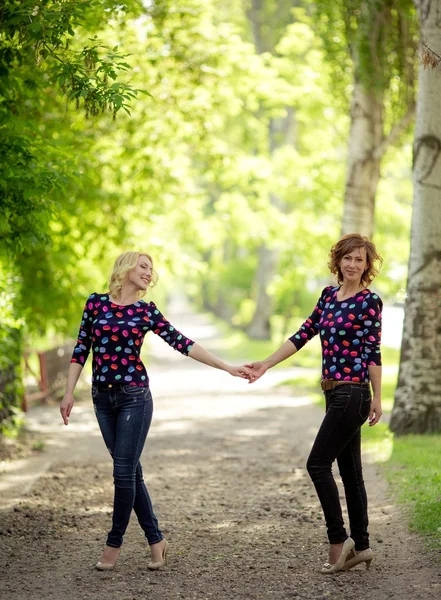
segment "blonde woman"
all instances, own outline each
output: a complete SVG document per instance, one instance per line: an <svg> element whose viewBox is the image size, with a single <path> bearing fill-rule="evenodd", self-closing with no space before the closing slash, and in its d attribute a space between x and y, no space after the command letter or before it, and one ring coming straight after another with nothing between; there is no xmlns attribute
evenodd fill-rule
<svg viewBox="0 0 441 600"><path fill-rule="evenodd" d="M67 381L65 394L59 408L66 426L74 404L74 390L91 348L93 353L92 396L96 415L104 441L113 459L114 472L114 504L112 524L102 556L95 567L100 570L114 570L133 507L150 546L151 562L147 565L150 570L158 569L166 563L167 542L161 533L143 477L140 459L152 418L153 406L147 371L140 358L141 349L145 334L151 330L177 351L209 366L224 370L234 376L249 378L248 368L230 366L175 329L163 315L152 301L146 302L141 299L157 279L151 255L139 252L125 252L116 259L110 279L109 292L91 294L86 302L77 343L74 349Z"/></svg>

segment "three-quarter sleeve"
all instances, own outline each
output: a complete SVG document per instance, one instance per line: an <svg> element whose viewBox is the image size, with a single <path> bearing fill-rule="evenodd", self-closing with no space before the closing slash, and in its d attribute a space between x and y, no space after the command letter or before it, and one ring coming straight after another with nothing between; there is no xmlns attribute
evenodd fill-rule
<svg viewBox="0 0 441 600"><path fill-rule="evenodd" d="M147 315L150 320L151 330L173 348L182 354L188 356L194 341L187 337L175 328L173 326L163 315L156 306L154 302L149 302Z"/></svg>
<svg viewBox="0 0 441 600"><path fill-rule="evenodd" d="M374 293L365 299L363 310L366 317L364 321L365 328L363 332L364 334L364 350L365 354L363 357L367 365L374 365L381 366L382 362L381 357L381 350L380 346L381 342L382 318L382 302L378 295Z"/></svg>
<svg viewBox="0 0 441 600"><path fill-rule="evenodd" d="M77 341L72 355L71 362L83 365L86 363L90 350L92 342L92 325L95 294L91 294L87 300L83 311L83 315L79 330Z"/></svg>
<svg viewBox="0 0 441 600"><path fill-rule="evenodd" d="M304 322L296 333L292 335L289 339L293 344L299 350L319 332L319 323L325 302L325 297L331 288L332 287L326 287L323 291L312 313Z"/></svg>

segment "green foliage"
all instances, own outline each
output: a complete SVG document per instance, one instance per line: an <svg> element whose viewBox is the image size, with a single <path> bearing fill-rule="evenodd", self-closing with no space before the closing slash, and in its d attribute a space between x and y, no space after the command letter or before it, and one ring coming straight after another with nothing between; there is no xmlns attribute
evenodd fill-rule
<svg viewBox="0 0 441 600"><path fill-rule="evenodd" d="M310 312L322 288L330 281L326 266L328 251L340 231L349 117L336 95L335 66L325 60L324 44L311 17L312 7L292 9L292 2L262 2L253 16L264 37L265 51L259 53L250 17L250 3L234 0L219 4L211 0L162 0L151 3L71 0L64 2L7 1L0 10L0 214L0 259L14 275L13 313L26 320L27 336L42 345L66 335L75 336L84 300L90 292L104 289L112 262L119 252L133 248L151 252L162 279L153 294L164 294L166 285L174 288L178 276L197 301L219 308L234 325L245 328L255 309L254 291L259 249L263 244L277 255L279 268L268 290L274 301L273 348L296 328ZM398 152L389 156L378 209L378 242L385 259L385 292L391 296L404 285L409 219L406 155ZM313 343L297 359L316 368L320 349ZM229 346L234 355L246 350L238 336ZM347 58L341 60L341 80L350 81ZM135 97L136 89L151 93ZM338 43L341 58L347 50Z"/></svg>
<svg viewBox="0 0 441 600"><path fill-rule="evenodd" d="M17 429L19 421L19 407L23 392L21 377L21 362L23 346L23 331L24 321L14 312L14 298L18 285L17 279L0 264L0 308L2 315L0 327L0 372L0 433L13 435Z"/></svg>
<svg viewBox="0 0 441 600"><path fill-rule="evenodd" d="M121 108L128 112L128 103L141 91L116 78L130 70L125 54L101 44L95 32L103 27L112 18L122 17L121 6L115 2L54 1L46 0L39 2L6 0L0 9L0 210L0 263L1 275L0 298L5 307L0 332L2 352L0 356L0 377L8 377L0 401L0 421L5 429L18 408L21 388L20 367L24 318L27 322L27 332L44 333L50 327L66 332L73 324L75 300L84 300L84 289L70 287L77 281L84 282L89 278L77 272L70 281L66 279L67 273L78 268L85 250L79 248L77 232L82 232L91 221L83 213L97 202L90 202L93 186L101 181L94 172L94 157L90 155L90 141L87 136L79 138L74 115L66 114L65 105L73 102L87 116L97 116L100 111L109 110L114 117ZM84 196L75 198L75 192L83 192ZM139 6L135 3L136 9L132 14L139 14ZM81 225L75 231L75 220Z"/></svg>
<svg viewBox="0 0 441 600"><path fill-rule="evenodd" d="M431 548L441 549L441 517L439 509L439 502L441 495L441 472L439 466L439 454L441 450L441 436L437 435L411 435L394 438L392 455L387 466L388 475L397 492L399 500L405 505L409 513L411 529L424 535Z"/></svg>
<svg viewBox="0 0 441 600"><path fill-rule="evenodd" d="M113 14L121 11L124 6L115 2L108 2L107 16L105 3L97 1L70 0L65 2L46 0L38 4L31 0L20 2L6 0L1 11L1 63L2 71L9 75L13 68L18 68L32 64L45 71L49 84L57 83L67 98L76 102L78 108L82 101L86 114L96 115L110 107L114 115L122 108L128 112L128 101L140 92L129 85L115 81L119 74L132 68L125 61L127 55L119 53L116 45L112 50L100 43L96 35L89 39L89 43L77 48L75 44L76 30L86 22L93 11L98 11L108 19ZM12 79L18 84L16 75L12 75Z"/></svg>
<svg viewBox="0 0 441 600"><path fill-rule="evenodd" d="M5 217L0 228L0 251L7 251L12 256L20 254L24 249L39 243L47 244L50 236L48 223L60 210L60 200L75 179L77 165L47 134L51 129L54 133L64 112L61 96L56 93L56 86L67 101L75 101L77 107L83 106L86 115L95 115L108 108L115 114L122 108L128 112L128 101L136 96L139 90L115 79L130 68L116 46L111 50L100 44L96 35L83 43L77 31L92 13L107 8L103 3L78 1L56 2L48 0L37 4L33 1L18 2L7 0L0 10L0 132L2 139L0 154L1 190L0 211ZM109 17L120 9L116 3L108 3Z"/></svg>
<svg viewBox="0 0 441 600"><path fill-rule="evenodd" d="M47 228L50 217L57 208L57 204L51 197L55 190L62 191L66 176L61 165L54 163L42 147L41 138L32 140L30 135L17 135L5 127L0 126L3 136L2 143L0 147L0 166L2 173L0 184L2 192L0 199L0 210L3 216L0 227L0 250L8 252L12 256L19 254L28 246L35 246L38 242L47 243L49 239Z"/></svg>
<svg viewBox="0 0 441 600"><path fill-rule="evenodd" d="M250 122L245 110L241 120L225 118L213 132L217 137L217 161L200 159L206 165L204 177L206 187L213 200L207 204L208 223L212 233L211 244L218 246L209 253L210 269L199 274L214 296L222 299L226 281L219 277L218 264L225 272L227 262L238 266L242 286L236 286L237 276L229 278L227 302L235 311L233 322L245 326L253 311L249 299L254 275L240 268L240 263L257 267L256 256L261 244L276 251L279 257L279 272L269 290L275 301L275 314L287 320L298 307L291 300L311 299L317 292L310 294L301 291L307 277L322 276L324 266L315 260L319 249L326 253L339 228L341 206L336 190L343 185L343 166L339 149L344 147L344 132L349 122L343 117L336 128L336 114L330 106L325 107L324 100L331 93L332 83L323 58L320 41L315 35L304 12L298 10L295 23L289 13L277 35L277 48L255 57L253 67L256 77L254 81L247 72L240 82L250 81L250 88L244 90L243 106L255 104L257 118ZM269 153L268 129L275 123L281 123L280 133L276 132L276 148ZM283 122L289 119L293 114L294 139L290 142L284 141ZM254 137L249 139L250 126ZM333 146L337 151L326 151ZM277 204L270 199L276 196Z"/></svg>
<svg viewBox="0 0 441 600"><path fill-rule="evenodd" d="M343 102L353 78L363 83L365 88L385 98L386 112L386 128L389 129L407 112L408 106L415 104L415 88L417 68L416 53L419 37L419 31L414 2L410 0L353 0L349 2L342 0L319 0L313 3L313 11L318 30L323 40L328 57L332 66L337 89Z"/></svg>

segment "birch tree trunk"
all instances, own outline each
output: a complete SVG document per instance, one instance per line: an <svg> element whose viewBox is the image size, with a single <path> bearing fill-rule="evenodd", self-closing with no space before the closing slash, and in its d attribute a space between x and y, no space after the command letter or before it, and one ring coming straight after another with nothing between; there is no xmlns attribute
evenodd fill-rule
<svg viewBox="0 0 441 600"><path fill-rule="evenodd" d="M441 71L439 63L437 68L425 70L420 64L413 167L414 197L407 296L398 383L390 426L396 434L441 432L441 117ZM436 55L441 56L441 0L415 0L420 19L421 39Z"/></svg>
<svg viewBox="0 0 441 600"><path fill-rule="evenodd" d="M375 197L380 174L380 162L382 155L379 151L383 140L383 95L376 96L373 92L367 91L362 83L356 81L351 104L351 122L348 149L348 160L342 224L342 235L356 232L371 237L373 232L374 224Z"/></svg>
<svg viewBox="0 0 441 600"><path fill-rule="evenodd" d="M358 27L361 32L354 38L348 40L353 63L354 89L351 104L351 120L348 149L347 172L344 196L344 207L341 231L342 235L355 232L371 237L374 229L375 198L380 175L381 161L388 148L395 143L413 120L414 116L413 83L413 69L408 65L401 78L406 81L409 91L407 98L407 110L403 116L398 118L389 132L385 133L384 126L385 95L390 87L390 81L387 77L388 67L384 59L390 56L391 49L386 40L385 24L390 21L392 12L398 12L401 17L398 24L394 21L392 27L399 27L401 46L396 44L394 50L397 55L406 54L413 43L405 7L391 3L361 1L359 8L360 21ZM359 53L365 53L369 47L369 62L372 71L367 75L366 56L362 57ZM404 57L403 62L407 64Z"/></svg>

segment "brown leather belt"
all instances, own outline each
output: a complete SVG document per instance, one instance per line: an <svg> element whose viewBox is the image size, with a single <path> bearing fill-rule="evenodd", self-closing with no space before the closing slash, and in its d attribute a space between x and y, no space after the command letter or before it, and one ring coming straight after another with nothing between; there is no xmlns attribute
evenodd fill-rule
<svg viewBox="0 0 441 600"><path fill-rule="evenodd" d="M369 386L369 384L365 382L343 381L339 381L330 379L328 380L322 380L321 383L321 388L323 391L327 391L331 390L340 385L350 384L353 385Z"/></svg>

